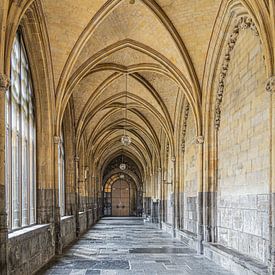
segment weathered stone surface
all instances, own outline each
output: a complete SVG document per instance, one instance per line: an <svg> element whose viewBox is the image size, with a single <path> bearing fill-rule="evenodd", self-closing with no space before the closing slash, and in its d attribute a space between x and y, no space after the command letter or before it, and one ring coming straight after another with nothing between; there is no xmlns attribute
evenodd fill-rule
<svg viewBox="0 0 275 275"><path fill-rule="evenodd" d="M92 271L96 272L100 271L100 274L157 274L214 274L225 275L230 273L210 262L201 256L197 258L196 251L179 241L175 241L172 237L160 230L155 228L152 224L144 224L143 220L139 218L105 218L98 223L63 255L58 257L47 270L43 270L40 274L65 274L77 272L81 272L85 274L93 274Z"/></svg>
<svg viewBox="0 0 275 275"><path fill-rule="evenodd" d="M230 61L224 82L224 90L221 105L221 116L220 127L218 131L218 174L217 223L218 229L217 238L218 243L255 258L267 264L268 260L268 251L269 241L267 225L269 224L269 170L269 135L268 112L269 100L265 93L264 61L259 37L249 29L251 22L249 21L248 25L238 33L238 38L234 43L234 48L230 53ZM243 44L247 45L244 51Z"/></svg>
<svg viewBox="0 0 275 275"><path fill-rule="evenodd" d="M66 217L62 217L61 220L61 234L63 247L65 247L71 243L76 239L76 228L75 217L73 216L68 216Z"/></svg>
<svg viewBox="0 0 275 275"><path fill-rule="evenodd" d="M8 247L8 267L10 274L22 274L26 275L31 274L39 269L44 265L55 255L54 238L53 234L50 233L54 231L52 231L50 226L46 225L39 225L20 230L13 233L9 234Z"/></svg>
<svg viewBox="0 0 275 275"><path fill-rule="evenodd" d="M87 229L87 216L86 212L80 212L79 215L79 220L80 230L80 234L83 234Z"/></svg>
<svg viewBox="0 0 275 275"><path fill-rule="evenodd" d="M37 192L37 222L40 224L49 223L53 222L53 206L54 190L52 189L38 189Z"/></svg>

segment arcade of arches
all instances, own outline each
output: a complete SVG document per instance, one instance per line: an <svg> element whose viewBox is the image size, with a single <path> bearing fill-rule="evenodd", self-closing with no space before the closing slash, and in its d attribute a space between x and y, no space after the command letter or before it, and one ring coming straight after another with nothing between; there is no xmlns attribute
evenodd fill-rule
<svg viewBox="0 0 275 275"><path fill-rule="evenodd" d="M0 0L0 274L33 274L105 216L125 216L142 217L204 256L236 274L275 274L275 42L275 0L270 0L10 0ZM123 135L130 137L131 143L125 146L121 141Z"/></svg>

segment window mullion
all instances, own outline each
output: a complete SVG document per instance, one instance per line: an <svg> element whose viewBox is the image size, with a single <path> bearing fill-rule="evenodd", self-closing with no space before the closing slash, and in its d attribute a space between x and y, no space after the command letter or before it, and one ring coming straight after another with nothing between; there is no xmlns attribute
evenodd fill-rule
<svg viewBox="0 0 275 275"><path fill-rule="evenodd" d="M30 160L31 162L30 153L30 102L29 104L30 96L30 92L29 73L27 76L27 88L28 86L27 93L27 117L26 121L27 135L26 149L27 161L27 197L28 195L27 202L27 210L28 208L27 214L28 224L30 224L30 214L31 209L30 208L31 204L30 201L31 197L30 195L31 191L30 173Z"/></svg>
<svg viewBox="0 0 275 275"><path fill-rule="evenodd" d="M18 107L19 117L18 115L19 122L18 141L18 174L19 194L19 206L20 212L19 210L20 216L19 214L20 220L20 227L22 227L22 133L22 110L21 106L22 94L22 38L20 34L20 74L19 72L20 86L18 102Z"/></svg>
<svg viewBox="0 0 275 275"><path fill-rule="evenodd" d="M7 90L8 96L8 98L6 98L8 107L7 110L8 119L7 132L7 144L8 146L6 147L7 153L6 168L7 178L7 182L4 184L7 184L8 196L8 204L9 202L8 209L8 220L7 218L8 224L8 229L11 230L12 224L12 186L11 182L12 176L12 139L11 141L12 117L11 98L11 85L8 91Z"/></svg>

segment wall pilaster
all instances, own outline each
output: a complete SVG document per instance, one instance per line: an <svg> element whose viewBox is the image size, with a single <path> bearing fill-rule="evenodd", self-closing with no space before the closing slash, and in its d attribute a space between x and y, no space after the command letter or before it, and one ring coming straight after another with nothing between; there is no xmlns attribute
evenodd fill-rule
<svg viewBox="0 0 275 275"><path fill-rule="evenodd" d="M198 254L203 254L203 247L202 243L204 239L204 235L203 216L203 195L204 197L203 188L203 177L202 173L203 169L203 153L204 137L202 136L197 136L196 139L196 143L198 147L198 166L197 164L198 171L197 176L198 174L198 181L197 179L198 184L197 205L197 236L198 240L197 251Z"/></svg>
<svg viewBox="0 0 275 275"><path fill-rule="evenodd" d="M59 156L59 147L61 142L61 138L57 136L54 136L54 159L55 163L54 170L54 219L55 239L55 253L57 254L61 254L62 252L62 246L61 227L61 219L59 201L59 186L58 182L59 178L58 164Z"/></svg>
<svg viewBox="0 0 275 275"><path fill-rule="evenodd" d="M270 121L271 125L270 124L271 130L271 149L270 168L271 166L270 173L270 207L269 211L270 211L269 217L270 223L270 251L269 264L270 274L274 274L275 272L275 169L274 171L275 163L275 76L271 76L267 81L266 83L266 87L265 88L267 93L270 95L271 99L271 117Z"/></svg>
<svg viewBox="0 0 275 275"><path fill-rule="evenodd" d="M8 237L7 218L6 207L5 203L6 201L5 192L5 132L6 134L5 125L5 94L8 89L10 85L9 78L4 74L0 74L0 266L1 274L7 274L7 243Z"/></svg>

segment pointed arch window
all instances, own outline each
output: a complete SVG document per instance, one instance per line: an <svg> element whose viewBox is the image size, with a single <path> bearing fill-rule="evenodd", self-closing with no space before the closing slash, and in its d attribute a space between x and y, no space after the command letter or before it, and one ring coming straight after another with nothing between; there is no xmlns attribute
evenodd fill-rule
<svg viewBox="0 0 275 275"><path fill-rule="evenodd" d="M6 156L6 169L6 206L8 217L8 228L12 230L30 225L36 223L36 143L36 131L33 89L29 64L23 40L22 33L18 31L15 38L11 55L11 85L9 90L6 94Z"/></svg>

